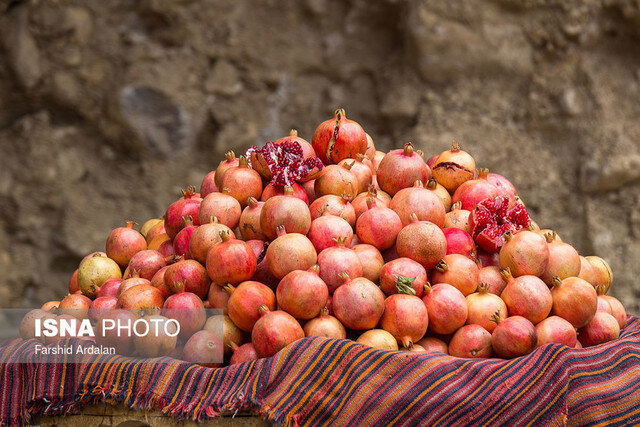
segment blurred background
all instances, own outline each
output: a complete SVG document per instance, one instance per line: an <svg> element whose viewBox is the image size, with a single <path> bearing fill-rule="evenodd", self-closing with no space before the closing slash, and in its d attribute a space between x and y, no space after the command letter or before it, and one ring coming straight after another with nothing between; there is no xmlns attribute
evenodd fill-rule
<svg viewBox="0 0 640 427"><path fill-rule="evenodd" d="M241 152L249 146L284 136L294 127L309 141L316 126L340 106L372 136L378 149L387 150L411 140L429 156L447 149L454 138L481 165L506 176L515 184L535 220L542 226L554 229L584 255L596 254L611 262L614 274L613 294L634 314L640 314L640 103L640 3L622 0L430 0L362 1L112 0L106 1L0 0L0 300L3 306L36 306L65 294L69 277L84 254L103 249L108 231L130 219L140 222L160 215L188 184L199 185L203 176L216 166L226 150Z"/></svg>

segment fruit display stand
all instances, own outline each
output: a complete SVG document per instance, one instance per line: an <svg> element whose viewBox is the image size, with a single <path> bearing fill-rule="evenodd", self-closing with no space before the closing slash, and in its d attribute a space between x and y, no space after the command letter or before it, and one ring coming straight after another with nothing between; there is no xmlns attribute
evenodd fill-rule
<svg viewBox="0 0 640 427"><path fill-rule="evenodd" d="M351 341L312 337L296 341L273 357L222 368L207 368L167 358L157 361L147 361L116 356L93 356L101 359L79 364L65 364L63 355L56 364L11 364L12 357L31 350L34 341L16 340L0 352L0 380L4 386L0 401L3 424L28 423L36 415L54 416L77 413L84 407L102 402L120 404L127 408L158 411L173 418L200 421L219 416L250 413L277 424L383 425L397 422L401 424L456 425L634 425L640 423L640 320L629 316L627 325L618 340L585 349L573 349L557 344L544 346L525 356L509 360L491 358L474 360L457 358L435 353L418 353L377 350Z"/></svg>

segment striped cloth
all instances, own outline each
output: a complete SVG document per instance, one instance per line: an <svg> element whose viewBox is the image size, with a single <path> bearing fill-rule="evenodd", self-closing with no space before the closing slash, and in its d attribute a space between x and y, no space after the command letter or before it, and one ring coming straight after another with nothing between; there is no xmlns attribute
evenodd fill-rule
<svg viewBox="0 0 640 427"><path fill-rule="evenodd" d="M218 369L209 369L167 358L151 362L116 356L94 356L84 364L65 364L63 355L58 363L47 365L10 363L19 353L33 355L34 341L13 341L0 352L0 423L17 424L29 422L30 413L63 414L100 401L119 403L140 409L156 408L173 417L199 419L246 410L283 425L413 425L417 424L432 425L636 425L640 424L640 319L631 316L620 340L583 350L575 350L559 345L543 346L528 356L508 361L496 359L469 360L434 354L378 351L347 340L309 338L296 342L272 358Z"/></svg>

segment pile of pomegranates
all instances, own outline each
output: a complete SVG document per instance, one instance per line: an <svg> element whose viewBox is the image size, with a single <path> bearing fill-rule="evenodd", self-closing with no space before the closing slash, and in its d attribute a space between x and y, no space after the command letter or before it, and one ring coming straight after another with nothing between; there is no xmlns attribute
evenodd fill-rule
<svg viewBox="0 0 640 427"><path fill-rule="evenodd" d="M60 301L50 301L24 319L23 336L29 337L34 318L62 316L86 317L91 309L93 322L104 322L106 317L167 322L175 318L182 328L178 337L120 340L110 336L95 339L116 346L122 353L150 357L166 354L215 367L214 351L223 352L228 363L235 364L272 356L305 335L350 340L385 350L444 353L463 358L523 356L542 345L553 344L581 348L617 339L627 320L625 309L617 299L608 295L613 276L605 259L581 255L552 230L542 230L531 218L515 187L504 177L476 167L475 159L454 142L451 149L425 159L425 154L410 142L387 153L377 151L371 137L341 109L317 128L310 143L293 131L279 140L249 149L242 157L229 152L216 169L205 176L199 191L190 186L165 212L163 218L149 219L138 231L132 222L109 233L105 252L95 252L85 257L69 281L69 294ZM205 308L220 309L223 314L206 319ZM224 331L221 337L215 334L216 323Z"/></svg>

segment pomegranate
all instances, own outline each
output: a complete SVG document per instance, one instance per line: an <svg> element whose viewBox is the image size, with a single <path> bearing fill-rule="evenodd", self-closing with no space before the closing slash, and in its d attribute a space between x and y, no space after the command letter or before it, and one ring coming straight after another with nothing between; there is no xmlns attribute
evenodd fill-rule
<svg viewBox="0 0 640 427"><path fill-rule="evenodd" d="M203 328L207 319L205 309L202 300L196 295L190 292L181 292L170 296L164 303L162 310L162 315L169 319L175 319L180 325L179 338L187 339L197 331Z"/></svg>
<svg viewBox="0 0 640 427"><path fill-rule="evenodd" d="M292 195L297 198L301 200L307 204L309 203L309 197L305 186L310 182L315 184L315 180L304 183L304 186L294 182L291 186L285 186L293 189ZM285 187L280 187L268 184L265 188L260 199L261 201L265 202L271 198L277 196L286 194L284 192Z"/></svg>
<svg viewBox="0 0 640 427"><path fill-rule="evenodd" d="M327 213L343 218L353 227L356 223L356 214L354 208L350 202L351 198L345 195L341 197L333 195L327 195L317 198L310 206L311 218L314 220Z"/></svg>
<svg viewBox="0 0 640 427"><path fill-rule="evenodd" d="M266 258L269 269L276 278L280 279L290 272L296 270L305 270L316 264L317 258L317 254L312 243L304 234L292 233L287 234L283 226L277 228L278 237L267 247Z"/></svg>
<svg viewBox="0 0 640 427"><path fill-rule="evenodd" d="M337 288L333 294L332 301L332 308L335 315L345 327L357 330L365 330L374 328L378 323L383 313L385 306L385 297L383 292L372 282L364 278L358 278L350 279L346 274L343 275L344 281L343 285Z"/></svg>
<svg viewBox="0 0 640 427"><path fill-rule="evenodd" d="M47 301L42 305L40 309L44 311L52 313L56 313L60 303L60 301Z"/></svg>
<svg viewBox="0 0 640 427"><path fill-rule="evenodd" d="M333 294L336 289L344 283L340 276L343 273L352 278L362 277L363 273L363 268L360 259L355 251L347 247L344 240L339 240L336 246L328 248L322 251L318 256L317 262L319 266L320 278L326 283L329 293Z"/></svg>
<svg viewBox="0 0 640 427"><path fill-rule="evenodd" d="M420 264L408 258L398 258L383 265L380 274L379 280L381 289L386 295L390 295L399 293L413 295L418 297L422 297L427 280L427 273L424 267Z"/></svg>
<svg viewBox="0 0 640 427"><path fill-rule="evenodd" d="M581 328L587 325L593 318L597 310L597 294L594 288L587 282L576 277L570 277L563 280L556 278L552 281L553 285L551 292L553 300L552 313L567 320L576 328Z"/></svg>
<svg viewBox="0 0 640 427"><path fill-rule="evenodd" d="M161 246L162 247L164 252L165 249L166 251L166 246L168 241L170 245L171 243L171 238L165 233L154 238L148 245L147 249L149 250L160 251Z"/></svg>
<svg viewBox="0 0 640 427"><path fill-rule="evenodd" d="M367 149L365 153L365 156L370 159L372 159L375 155L376 151L375 146L373 140L369 134L365 133L367 144ZM373 163L372 166L373 168Z"/></svg>
<svg viewBox="0 0 640 427"><path fill-rule="evenodd" d="M441 283L433 286L426 285L424 291L423 302L426 307L429 314L429 330L435 333L444 335L452 333L464 325L467 319L468 313L467 303L464 295L457 288L445 283Z"/></svg>
<svg viewBox="0 0 640 427"><path fill-rule="evenodd" d="M76 269L72 275L69 281L68 288L69 293L72 294L78 291L79 291L78 283L77 279L78 273L78 269Z"/></svg>
<svg viewBox="0 0 640 427"><path fill-rule="evenodd" d="M190 216L186 218L184 218L185 224L184 228L178 232L172 243L173 251L175 255L182 257L187 259L191 257L190 254L189 247L192 234L196 229L198 227L193 225L193 220Z"/></svg>
<svg viewBox="0 0 640 427"><path fill-rule="evenodd" d="M225 159L221 161L216 169L214 179L214 184L218 189L222 189L222 182L224 175L229 168L235 167L239 165L239 158L236 157L234 151L230 151L225 154Z"/></svg>
<svg viewBox="0 0 640 427"><path fill-rule="evenodd" d="M397 351L398 347L397 341L393 335L383 329L372 329L365 332L357 338L357 342L364 345L378 349L382 350L386 350Z"/></svg>
<svg viewBox="0 0 640 427"><path fill-rule="evenodd" d="M482 201L474 208L469 217L469 223L470 233L480 248L490 253L497 253L505 243L504 234L508 232L514 234L523 229L526 229L530 223L530 218L523 204L517 203L514 207L509 208L508 199L504 197L498 197Z"/></svg>
<svg viewBox="0 0 640 427"><path fill-rule="evenodd" d="M447 255L452 254L460 254L472 259L476 258L476 247L474 242L470 235L461 229L455 228L445 228L443 230L447 243Z"/></svg>
<svg viewBox="0 0 640 427"><path fill-rule="evenodd" d="M476 259L483 267L494 266L499 268L499 253L488 253L481 249L477 249Z"/></svg>
<svg viewBox="0 0 640 427"><path fill-rule="evenodd" d="M547 286L542 280L535 276L527 275L520 276L514 279L508 268L502 271L503 276L507 282L507 285L503 291L501 297L508 309L509 316L522 316L531 322L535 325L545 319L551 311L553 304L553 300L551 292Z"/></svg>
<svg viewBox="0 0 640 427"><path fill-rule="evenodd" d="M104 282L104 283L98 290L96 294L96 298L103 297L117 297L117 292L119 287L124 280L121 278L113 278Z"/></svg>
<svg viewBox="0 0 640 427"><path fill-rule="evenodd" d="M496 266L488 266L482 268L479 270L478 279L479 284L483 283L487 285L487 292L500 296L507 284L506 280L502 277L500 268Z"/></svg>
<svg viewBox="0 0 640 427"><path fill-rule="evenodd" d="M448 346L446 342L434 337L425 337L418 341L416 345L420 345L427 352L436 352L438 353L449 354Z"/></svg>
<svg viewBox="0 0 640 427"><path fill-rule="evenodd" d="M625 328L627 323L627 315L626 311L624 307L619 300L614 297L606 295L603 295L602 298L606 300L610 305L612 312L612 314L617 321L621 330Z"/></svg>
<svg viewBox="0 0 640 427"><path fill-rule="evenodd" d="M551 285L552 277L558 276L561 280L570 277L576 277L580 274L581 266L580 257L577 251L570 245L561 241L555 240L555 232L548 232L544 236L548 244L549 252L549 261L545 270L540 277L547 285Z"/></svg>
<svg viewBox="0 0 640 427"><path fill-rule="evenodd" d="M218 222L232 229L238 226L242 211L241 203L229 194L226 192L218 193L211 193L203 199L197 216L200 224L205 224L209 222L212 217L217 218Z"/></svg>
<svg viewBox="0 0 640 427"><path fill-rule="evenodd" d="M454 193L457 188L463 183L474 178L475 174L475 162L472 156L461 150L457 144L453 142L451 150L445 151L440 154L432 167L433 177L451 193Z"/></svg>
<svg viewBox="0 0 640 427"><path fill-rule="evenodd" d="M127 356L133 352L134 344L134 333L127 333L128 328L133 328L133 325L137 318L131 311L119 309L106 311L101 313L96 322L95 333L95 340L97 345L107 347L112 347L118 355ZM120 329L111 327L112 324L124 326Z"/></svg>
<svg viewBox="0 0 640 427"><path fill-rule="evenodd" d="M227 232L231 238L235 238L235 235L228 226L225 225L218 222L217 218L213 217L209 222L202 225L197 228L192 235L189 248L190 253L192 258L204 265L210 248L216 244L221 242L221 232Z"/></svg>
<svg viewBox="0 0 640 427"><path fill-rule="evenodd" d="M291 129L288 136L281 138L274 142L275 145L279 145L290 142L294 141L299 144L302 150L302 155L304 159L316 157L315 151L310 143L304 139L298 136L298 131L295 129Z"/></svg>
<svg viewBox="0 0 640 427"><path fill-rule="evenodd" d="M213 283L219 285L223 285L229 283L234 285L252 278L256 271L257 265L257 259L252 249L246 242L234 239L232 241L228 232L220 231L221 242L211 247L207 255L206 270ZM206 289L202 296L206 295Z"/></svg>
<svg viewBox="0 0 640 427"><path fill-rule="evenodd" d="M462 327L456 331L449 343L448 350L450 355L463 358L486 358L491 357L493 353L492 348L492 334L480 326L475 324L471 324Z"/></svg>
<svg viewBox="0 0 640 427"><path fill-rule="evenodd" d="M28 312L22 319L19 326L19 330L21 338L26 340L31 339L35 339L42 340L42 337L36 337L35 330L35 323L39 318L41 322L46 319L54 319L55 315L54 314L42 309L35 309Z"/></svg>
<svg viewBox="0 0 640 427"><path fill-rule="evenodd" d="M117 298L113 297L99 297L93 300L89 308L88 315L89 321L96 322L101 314L105 312L115 308L117 300Z"/></svg>
<svg viewBox="0 0 640 427"><path fill-rule="evenodd" d="M316 198L315 189L315 180L304 182L302 186L307 196L307 203L311 203L315 201L317 197ZM295 193L295 186L294 188L294 195ZM264 196L264 191L263 194Z"/></svg>
<svg viewBox="0 0 640 427"><path fill-rule="evenodd" d="M167 298L174 293L166 284L165 281L165 276L166 270L170 267L168 266L160 268L152 278L150 282L151 285L161 291L163 298Z"/></svg>
<svg viewBox="0 0 640 427"><path fill-rule="evenodd" d="M389 208L377 206L373 198L367 199L368 210L361 214L357 221L356 228L356 232L358 237L361 242L373 245L379 250L384 250L393 246L399 233L402 229L402 222L398 214Z"/></svg>
<svg viewBox="0 0 640 427"><path fill-rule="evenodd" d="M160 220L160 221L151 227L148 231L145 236L145 238L148 244L149 244L157 237L161 235L166 234L166 231L164 225L164 220Z"/></svg>
<svg viewBox="0 0 640 427"><path fill-rule="evenodd" d="M496 323L491 320L493 314L498 313L501 319L506 319L508 311L504 301L497 295L488 292L488 286L484 283L480 283L477 292L466 296L466 300L468 309L467 324L478 324L491 333L496 328Z"/></svg>
<svg viewBox="0 0 640 427"><path fill-rule="evenodd" d="M432 155L432 156L428 158L426 162L430 169L433 169L437 160L439 156L440 155Z"/></svg>
<svg viewBox="0 0 640 427"><path fill-rule="evenodd" d="M384 264L384 260L380 252L374 246L367 244L358 244L352 247L353 251L357 254L360 260L363 270L362 276L375 283L379 281L382 268Z"/></svg>
<svg viewBox="0 0 640 427"><path fill-rule="evenodd" d="M584 257L580 255L580 260L581 266L579 274L576 276L588 282L594 286L599 285L596 281L596 272L594 268L588 260Z"/></svg>
<svg viewBox="0 0 640 427"><path fill-rule="evenodd" d="M410 348L425 335L429 321L429 317L424 303L417 296L402 294L393 294L386 298L384 302L384 311L380 321L380 326L394 336L404 348Z"/></svg>
<svg viewBox="0 0 640 427"><path fill-rule="evenodd" d="M201 197L204 198L208 195L212 193L219 192L219 188L217 186L215 182L215 177L216 171L214 170L205 175L201 184L200 191Z"/></svg>
<svg viewBox="0 0 640 427"><path fill-rule="evenodd" d="M298 340L304 338L304 331L296 319L289 314L283 311L272 311L265 305L260 305L259 310L260 317L256 322L252 332L252 343L257 355L261 358L273 356L285 347Z"/></svg>
<svg viewBox="0 0 640 427"><path fill-rule="evenodd" d="M148 220L144 223L140 229L140 234L142 234L145 238L145 240L148 233L152 228L160 223L161 223L163 224L163 220L158 218L154 218Z"/></svg>
<svg viewBox="0 0 640 427"><path fill-rule="evenodd" d="M251 167L266 179L275 187L292 186L297 182L305 182L314 179L323 168L323 163L316 157L304 157L304 150L299 141L290 141L278 143L268 142L261 148L253 146L247 151L246 155L251 161Z"/></svg>
<svg viewBox="0 0 640 427"><path fill-rule="evenodd" d="M150 285L150 281L146 279L139 277L138 272L133 272L131 276L121 282L117 290L116 294L116 298L119 298L122 293L129 289L133 287L141 284Z"/></svg>
<svg viewBox="0 0 640 427"><path fill-rule="evenodd" d="M240 203L242 207L246 206L248 197L260 198L262 191L262 179L259 173L249 167L247 158L241 155L238 166L232 167L225 172L222 182L222 189L226 191L228 188L228 194L234 198Z"/></svg>
<svg viewBox="0 0 640 427"><path fill-rule="evenodd" d="M207 297L207 301L209 304L209 308L222 310L223 314L227 314L227 303L229 299L230 295L221 287L215 284L211 284L208 293Z"/></svg>
<svg viewBox="0 0 640 427"><path fill-rule="evenodd" d="M266 285L275 291L279 281L270 271L266 258L266 254L268 246L268 243L260 240L251 240L247 242L254 252L256 256L257 262L256 272L252 279Z"/></svg>
<svg viewBox="0 0 640 427"><path fill-rule="evenodd" d="M446 239L443 232L437 225L427 221L419 221L413 213L410 217L412 222L406 226L398 233L397 237L396 250L399 256L410 258L420 263L427 269L433 268L446 254Z"/></svg>
<svg viewBox="0 0 640 427"><path fill-rule="evenodd" d="M276 297L279 308L287 312L297 319L306 320L317 317L325 306L329 295L329 291L326 284L320 277L318 273L320 269L319 265L315 265L306 271L298 270L288 273L280 282L277 288Z"/></svg>
<svg viewBox="0 0 640 427"><path fill-rule="evenodd" d="M127 221L126 227L120 227L113 230L110 234L106 242L106 250L107 256L117 262L120 266L125 267L129 262L132 256L139 251L147 249L147 244L145 238L137 231L133 228L136 223L132 221Z"/></svg>
<svg viewBox="0 0 640 427"><path fill-rule="evenodd" d="M167 235L172 239L176 236L179 231L184 227L184 223L183 218L190 216L194 219L194 225L199 225L198 217L198 213L202 200L196 197L195 187L190 187L186 190L182 190L183 198L171 204L165 213L164 218L164 227Z"/></svg>
<svg viewBox="0 0 640 427"><path fill-rule="evenodd" d="M317 196L333 195L340 196L345 195L351 199L355 198L358 193L359 185L357 177L350 171L352 164L343 164L341 165L330 165L324 168L320 174L315 180L314 191Z"/></svg>
<svg viewBox="0 0 640 427"><path fill-rule="evenodd" d="M320 315L306 322L303 328L306 337L315 336L330 338L345 339L346 337L346 331L344 327L338 319L328 314L328 309L323 308Z"/></svg>
<svg viewBox="0 0 640 427"><path fill-rule="evenodd" d="M426 182L425 188L430 191L438 197L442 202L446 212L450 212L452 204L452 200L451 196L446 188L441 185L434 179L431 179Z"/></svg>
<svg viewBox="0 0 640 427"><path fill-rule="evenodd" d="M162 254L164 258L171 258L175 256L175 250L174 248L171 240L167 239L167 240L162 242L158 247L157 249L153 248Z"/></svg>
<svg viewBox="0 0 640 427"><path fill-rule="evenodd" d="M355 212L356 219L369 208L366 202L367 198L373 198L375 201L377 206L388 207L390 203L391 199L387 194L383 192L378 190L372 186L369 186L367 192L359 193L351 203Z"/></svg>
<svg viewBox="0 0 640 427"><path fill-rule="evenodd" d="M260 217L262 209L265 203L261 202L251 196L247 201L247 205L242 212L239 221L239 227L243 240L251 240L255 239L260 240L267 240L266 236L262 232L260 222Z"/></svg>
<svg viewBox="0 0 640 427"><path fill-rule="evenodd" d="M91 299L81 294L72 294L67 296L61 300L57 311L59 315L69 315L81 320L88 318L88 310L92 303Z"/></svg>
<svg viewBox="0 0 640 427"><path fill-rule="evenodd" d="M112 278L122 278L122 273L120 267L115 261L109 258L98 255L95 255L81 262L78 269L77 282L78 287L81 292L90 298L95 298L100 287L108 280Z"/></svg>
<svg viewBox="0 0 640 427"><path fill-rule="evenodd" d="M372 156L372 161L374 168L374 173L376 173L380 163L386 154L385 152L380 151L376 151L373 157ZM375 174L374 177L375 179Z"/></svg>
<svg viewBox="0 0 640 427"><path fill-rule="evenodd" d="M612 307L609 301L605 298L604 291L604 286L602 285L597 285L595 288L598 296L597 305L597 311L603 311L613 315L613 312Z"/></svg>
<svg viewBox="0 0 640 427"><path fill-rule="evenodd" d="M252 343L248 343L238 346L232 342L231 347L233 351L233 354L230 359L230 365L253 361L258 359L258 356Z"/></svg>
<svg viewBox="0 0 640 427"><path fill-rule="evenodd" d="M415 214L419 220L432 222L441 228L444 224L446 214L444 205L438 196L431 191L424 188L421 181L416 181L415 186L401 189L394 195L389 207L397 213L404 227L411 222L410 215Z"/></svg>
<svg viewBox="0 0 640 427"><path fill-rule="evenodd" d="M532 352L535 348L537 344L537 334L535 326L528 320L521 316L512 316L502 320L496 313L493 318L497 325L492 334L491 341L494 352L500 357L505 359L509 359L526 355Z"/></svg>
<svg viewBox="0 0 640 427"><path fill-rule="evenodd" d="M358 155L358 159L349 159L351 158L344 159L337 164L340 166L347 166L349 171L356 177L357 185L357 189L356 194L366 191L372 182L373 172L372 167L364 163L367 162L371 162L362 155Z"/></svg>
<svg viewBox="0 0 640 427"><path fill-rule="evenodd" d="M284 196L275 196L266 201L260 213L260 227L263 234L270 240L274 240L277 236L276 227L283 226L288 233L294 233L307 234L311 225L311 216L309 208L304 202L297 198L292 196L292 191L291 187L286 187Z"/></svg>
<svg viewBox="0 0 640 427"><path fill-rule="evenodd" d="M138 328L138 334L134 334L134 346L138 354L143 357L154 357L167 356L175 349L177 344L178 326L175 321L171 320L159 315L150 315L141 319L147 324Z"/></svg>
<svg viewBox="0 0 640 427"><path fill-rule="evenodd" d="M515 206L516 201L517 191L513 184L509 180L503 176L495 173L488 173L487 177L487 181L495 186L499 190L499 195L508 199L509 201L509 207Z"/></svg>
<svg viewBox="0 0 640 427"><path fill-rule="evenodd" d="M425 162L420 151L415 152L412 143L409 142L405 144L403 149L393 150L386 154L378 166L376 174L378 183L381 189L393 196L401 190L411 186L417 181L425 184L431 176L431 171Z"/></svg>
<svg viewBox="0 0 640 427"><path fill-rule="evenodd" d="M268 287L261 283L253 281L248 281L240 283L237 288L231 285L224 286L225 291L230 295L227 305L229 318L243 331L249 332L253 329L255 322L259 319L260 315L258 310L260 306L265 305L271 310L275 310L276 304L276 297L272 290Z"/></svg>
<svg viewBox="0 0 640 427"><path fill-rule="evenodd" d="M585 347L593 346L615 340L619 337L620 331L620 327L617 320L611 315L605 312L599 311L594 316L592 320L585 326L578 331L581 344Z"/></svg>
<svg viewBox="0 0 640 427"><path fill-rule="evenodd" d="M139 313L150 314L148 313L157 314L164 303L164 299L160 290L150 285L144 284L139 284L123 292L118 298L116 308L118 308L134 310Z"/></svg>
<svg viewBox="0 0 640 427"><path fill-rule="evenodd" d="M523 230L514 235L509 231L503 236L506 242L500 250L499 260L500 266L503 270L509 268L514 277L525 275L541 276L546 269L549 262L549 249L545 238L531 231Z"/></svg>
<svg viewBox="0 0 640 427"><path fill-rule="evenodd" d="M185 361L198 364L205 367L215 367L220 366L223 361L223 344L217 334L210 331L202 330L192 335L185 344L182 357Z"/></svg>
<svg viewBox="0 0 640 427"><path fill-rule="evenodd" d="M203 330L206 330L222 336L224 355L227 356L233 352L233 346L238 346L242 345L244 338L244 334L242 330L235 325L229 316L225 315L215 315L208 318L203 327Z"/></svg>
<svg viewBox="0 0 640 427"><path fill-rule="evenodd" d="M307 237L310 239L318 253L322 252L323 250L337 245L339 240L344 245L349 247L353 238L353 230L347 221L337 216L326 213L324 215L312 221Z"/></svg>
<svg viewBox="0 0 640 427"><path fill-rule="evenodd" d="M457 188L452 198L453 203L460 202L463 209L471 211L481 202L487 199L493 200L501 194L497 187L490 183L487 179L488 169L480 169L478 171L476 179L466 181Z"/></svg>
<svg viewBox="0 0 640 427"><path fill-rule="evenodd" d="M595 276L595 280L596 284L603 285L605 286L605 293L608 292L612 282L613 277L612 275L612 271L608 263L603 259L599 257L595 256L587 256L586 259L594 268Z"/></svg>
<svg viewBox="0 0 640 427"><path fill-rule="evenodd" d="M436 284L441 283L447 283L455 287L459 290L466 296L476 291L479 281L479 269L477 265L474 261L463 255L457 254L446 255L437 263L432 272L432 282Z"/></svg>
<svg viewBox="0 0 640 427"><path fill-rule="evenodd" d="M554 343L558 343L566 345L571 348L575 347L577 340L577 336L576 331L572 324L560 317L556 316L550 316L536 325L537 341L537 347L547 344Z"/></svg>
<svg viewBox="0 0 640 427"><path fill-rule="evenodd" d="M144 250L135 254L130 261L128 266L125 271L124 278L128 278L132 276L133 272L138 272L139 276L145 279L150 280L155 274L159 270L167 264L164 256L160 252L153 250Z"/></svg>
<svg viewBox="0 0 640 427"><path fill-rule="evenodd" d="M169 266L164 275L164 280L165 284L173 293L188 292L193 293L202 299L206 297L210 283L209 277L206 270L201 264L194 260L182 260Z"/></svg>
<svg viewBox="0 0 640 427"><path fill-rule="evenodd" d="M452 206L450 211L446 213L443 228L458 228L470 234L471 234L470 221L470 216L471 212L462 208L460 203L456 203L452 205Z"/></svg>
<svg viewBox="0 0 640 427"><path fill-rule="evenodd" d="M362 128L357 122L347 119L346 114L344 109L339 109L335 111L334 118L323 122L317 127L312 139L312 145L316 154L324 164L337 163L346 158L355 158L357 154L364 154L367 150L367 143L366 134Z"/></svg>

